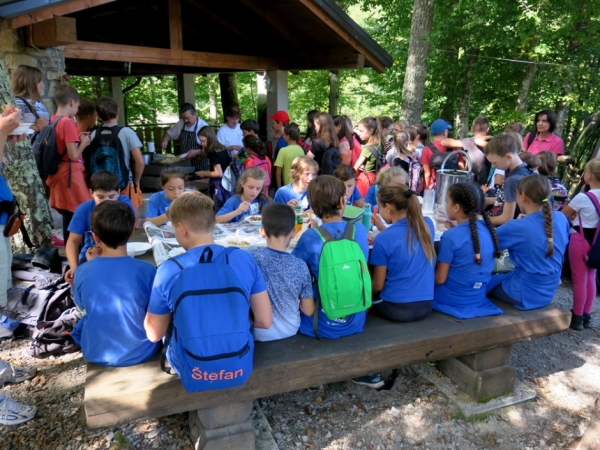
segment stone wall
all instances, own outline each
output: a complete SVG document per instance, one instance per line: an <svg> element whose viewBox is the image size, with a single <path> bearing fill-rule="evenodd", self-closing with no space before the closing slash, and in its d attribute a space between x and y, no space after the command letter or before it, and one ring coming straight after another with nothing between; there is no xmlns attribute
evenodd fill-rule
<svg viewBox="0 0 600 450"><path fill-rule="evenodd" d="M56 109L54 101L54 90L57 84L61 82L62 76L65 72L65 64L64 57L62 53L62 47L47 49L37 49L25 46L24 28L13 30L9 27L7 21L0 19L0 57L9 76L18 65L27 65L36 67L42 71L45 88L42 100L51 115Z"/></svg>

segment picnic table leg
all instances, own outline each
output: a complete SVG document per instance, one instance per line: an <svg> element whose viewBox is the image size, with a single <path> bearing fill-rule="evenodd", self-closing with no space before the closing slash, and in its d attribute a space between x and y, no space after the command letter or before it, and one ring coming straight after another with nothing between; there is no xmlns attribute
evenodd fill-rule
<svg viewBox="0 0 600 450"><path fill-rule="evenodd" d="M513 392L516 375L515 369L508 364L513 346L509 345L476 353L449 359L438 362L438 368L476 401L481 402Z"/></svg>
<svg viewBox="0 0 600 450"><path fill-rule="evenodd" d="M250 416L252 411L252 401L242 402L222 405L211 408L198 410L189 412L190 435L196 450L214 450L247 449L253 450L255 446L255 434Z"/></svg>

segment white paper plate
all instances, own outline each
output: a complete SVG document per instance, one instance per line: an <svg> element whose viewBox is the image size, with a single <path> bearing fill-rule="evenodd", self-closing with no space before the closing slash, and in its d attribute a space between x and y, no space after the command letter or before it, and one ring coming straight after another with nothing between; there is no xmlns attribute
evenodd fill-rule
<svg viewBox="0 0 600 450"><path fill-rule="evenodd" d="M12 131L9 135L21 135L27 133L27 129L28 131L32 125L35 125L32 123L21 123L16 129Z"/></svg>
<svg viewBox="0 0 600 450"><path fill-rule="evenodd" d="M172 249L171 249L168 254L170 258L172 258L182 254L185 253L185 249L182 247L176 247Z"/></svg>
<svg viewBox="0 0 600 450"><path fill-rule="evenodd" d="M148 250L152 248L151 244L142 242L128 242L127 245L127 254L132 257L136 256L140 256L147 252Z"/></svg>
<svg viewBox="0 0 600 450"><path fill-rule="evenodd" d="M241 220L244 222L244 223L255 226L262 226L262 219L261 216L257 215L250 215L252 216L248 216ZM255 218L257 217L261 219L261 220L250 220L250 218Z"/></svg>

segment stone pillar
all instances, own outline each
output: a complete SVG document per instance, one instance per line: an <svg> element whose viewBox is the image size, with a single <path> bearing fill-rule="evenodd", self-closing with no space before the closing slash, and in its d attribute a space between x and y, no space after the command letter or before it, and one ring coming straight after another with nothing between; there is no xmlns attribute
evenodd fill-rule
<svg viewBox="0 0 600 450"><path fill-rule="evenodd" d="M120 112L118 118L118 126L126 126L126 121L124 103L124 99L122 89L122 81L121 77L110 77L110 81L111 95L114 100L117 104Z"/></svg>
<svg viewBox="0 0 600 450"><path fill-rule="evenodd" d="M45 85L45 89L42 97L42 101L50 113L55 112L56 108L53 97L55 88L58 83L62 82L62 76L65 72L65 61L62 52L63 47L44 49L36 49L25 46L23 33L24 28L13 30L6 24L5 20L0 20L0 57L3 61L9 77L14 69L19 65L26 65L38 68L42 72Z"/></svg>
<svg viewBox="0 0 600 450"><path fill-rule="evenodd" d="M508 364L513 346L509 345L456 358L452 358L438 362L439 369L477 402L486 401L496 397L513 393L516 375L515 369Z"/></svg>
<svg viewBox="0 0 600 450"><path fill-rule="evenodd" d="M244 402L221 405L216 407L189 412L190 437L194 443L196 450L221 450L240 449L255 450L255 433L250 416L252 412L252 400Z"/></svg>
<svg viewBox="0 0 600 450"><path fill-rule="evenodd" d="M195 93L195 78L194 74L177 74L178 104L189 103L195 106L196 102Z"/></svg>
<svg viewBox="0 0 600 450"><path fill-rule="evenodd" d="M270 86L267 91L267 116L271 116L278 110L288 111L288 71L278 71L267 71L267 76L270 81ZM270 128L272 124L272 120L267 120L267 135L270 140Z"/></svg>

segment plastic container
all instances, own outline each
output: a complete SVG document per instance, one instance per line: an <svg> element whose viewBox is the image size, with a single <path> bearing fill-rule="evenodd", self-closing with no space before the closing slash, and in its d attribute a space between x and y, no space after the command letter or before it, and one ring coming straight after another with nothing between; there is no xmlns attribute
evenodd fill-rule
<svg viewBox="0 0 600 450"><path fill-rule="evenodd" d="M296 233L300 233L302 231L304 218L303 217L302 205L296 205L294 209L295 213L295 227Z"/></svg>

